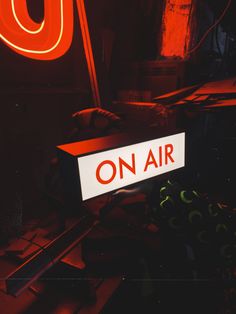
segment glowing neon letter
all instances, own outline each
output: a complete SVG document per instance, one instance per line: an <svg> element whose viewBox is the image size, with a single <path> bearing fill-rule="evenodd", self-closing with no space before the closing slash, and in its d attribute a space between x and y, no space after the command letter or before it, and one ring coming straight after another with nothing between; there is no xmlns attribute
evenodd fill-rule
<svg viewBox="0 0 236 314"><path fill-rule="evenodd" d="M44 19L41 23L37 23L32 20L28 13L26 0L0 0L0 37L5 43L8 46L17 53L30 58L44 60L50 60L58 58L64 54L69 48L71 44L73 32L73 0L44 0Z"/></svg>

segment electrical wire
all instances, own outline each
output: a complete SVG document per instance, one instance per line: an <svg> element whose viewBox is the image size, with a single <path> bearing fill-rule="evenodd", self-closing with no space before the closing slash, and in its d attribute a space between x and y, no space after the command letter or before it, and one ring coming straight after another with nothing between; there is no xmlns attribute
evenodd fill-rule
<svg viewBox="0 0 236 314"><path fill-rule="evenodd" d="M215 35L215 39L218 52L221 59L223 59L223 53L222 53L219 41L219 25L217 25Z"/></svg>
<svg viewBox="0 0 236 314"><path fill-rule="evenodd" d="M232 0L229 0L225 8L220 16L213 24L205 33L200 40L193 48L188 51L187 50L187 55L191 54L200 48L203 43L212 30L220 23L226 14L230 6L231 6Z"/></svg>

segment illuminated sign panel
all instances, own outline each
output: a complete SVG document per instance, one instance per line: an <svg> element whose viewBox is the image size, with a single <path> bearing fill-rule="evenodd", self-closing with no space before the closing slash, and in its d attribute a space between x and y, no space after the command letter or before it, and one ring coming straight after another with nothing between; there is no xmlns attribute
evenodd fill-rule
<svg viewBox="0 0 236 314"><path fill-rule="evenodd" d="M175 135L147 141L136 144L100 152L77 158L81 191L82 195L82 200L86 200L114 190L154 177L185 166L185 133L181 133Z"/></svg>

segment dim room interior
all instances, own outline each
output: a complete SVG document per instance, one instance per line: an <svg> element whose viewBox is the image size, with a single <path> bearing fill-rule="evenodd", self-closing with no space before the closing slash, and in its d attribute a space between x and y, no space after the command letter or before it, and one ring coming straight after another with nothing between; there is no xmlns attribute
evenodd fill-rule
<svg viewBox="0 0 236 314"><path fill-rule="evenodd" d="M230 0L41 0L0 0L0 136L1 140L0 245L0 312L4 314L96 314L137 313L236 314L236 102L236 0Z"/></svg>

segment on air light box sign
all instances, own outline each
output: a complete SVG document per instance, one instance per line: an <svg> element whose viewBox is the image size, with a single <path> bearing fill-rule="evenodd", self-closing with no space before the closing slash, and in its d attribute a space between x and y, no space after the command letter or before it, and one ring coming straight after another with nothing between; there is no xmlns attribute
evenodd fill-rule
<svg viewBox="0 0 236 314"><path fill-rule="evenodd" d="M79 182L82 200L84 201L97 196L146 180L177 169L185 166L185 133L180 133L174 135L141 142L135 144L109 149L112 145L112 137L102 138L59 146L58 148L68 153L76 158L76 175Z"/></svg>

